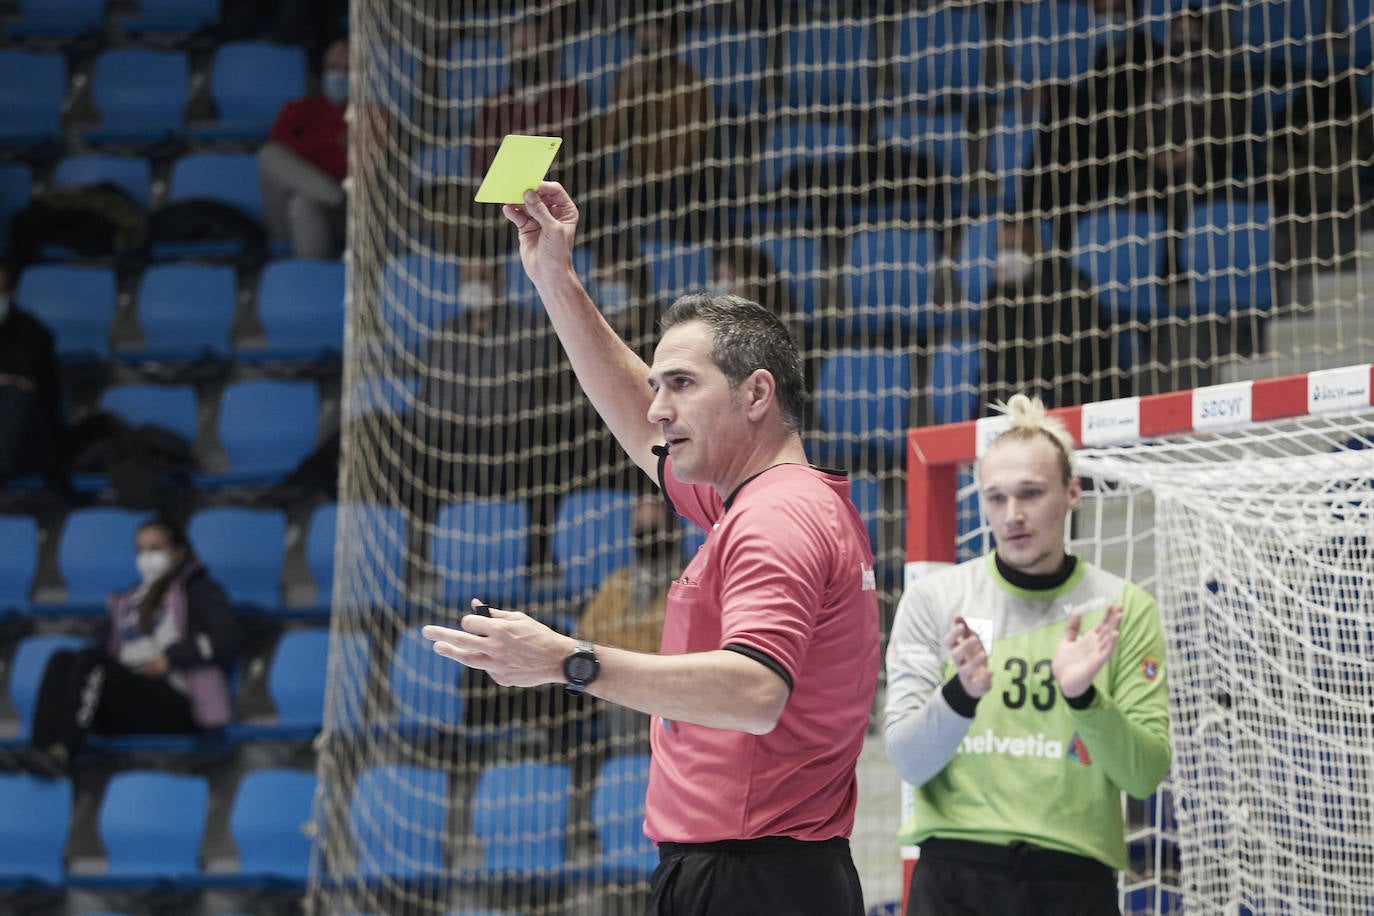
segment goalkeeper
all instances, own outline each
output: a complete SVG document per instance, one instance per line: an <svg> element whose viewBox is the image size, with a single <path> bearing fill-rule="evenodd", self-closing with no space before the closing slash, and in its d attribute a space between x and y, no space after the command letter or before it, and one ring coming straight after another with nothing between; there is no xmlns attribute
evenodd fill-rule
<svg viewBox="0 0 1374 916"><path fill-rule="evenodd" d="M902 777L916 787L914 816L902 830L902 843L921 845L908 892L907 916L952 913L995 916L1094 916L1119 913L1115 871L1126 866L1121 792L1143 799L1155 790L1170 766L1164 642L1155 602L1143 589L1065 552L1065 520L1081 499L1081 486L1071 469L1072 442L1062 424L1047 415L1042 402L1017 394L1004 409L1012 425L995 438L978 465L982 502L998 544L992 553L923 578L907 589L898 606L887 656L886 748Z"/></svg>

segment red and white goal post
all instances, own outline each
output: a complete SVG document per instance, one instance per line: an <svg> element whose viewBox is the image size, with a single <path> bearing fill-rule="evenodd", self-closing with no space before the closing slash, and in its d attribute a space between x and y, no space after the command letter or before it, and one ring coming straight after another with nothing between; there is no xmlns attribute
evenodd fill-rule
<svg viewBox="0 0 1374 916"><path fill-rule="evenodd" d="M1127 813L1131 866L1121 879L1124 912L1330 913L1374 911L1374 436L1374 368L1367 364L1052 410L1076 440L1075 471L1084 480L1084 499L1066 535L1071 551L1141 584L1157 598L1168 644L1173 767L1164 788L1147 804L1131 803ZM971 467L1006 421L993 417L909 431L906 583L935 567L980 555L993 545L980 511ZM918 850L902 850L908 876Z"/></svg>

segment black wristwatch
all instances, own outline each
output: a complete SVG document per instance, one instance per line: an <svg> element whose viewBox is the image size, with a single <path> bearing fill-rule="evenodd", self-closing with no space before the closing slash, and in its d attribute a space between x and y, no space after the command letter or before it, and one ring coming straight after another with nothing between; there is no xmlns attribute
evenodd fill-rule
<svg viewBox="0 0 1374 916"><path fill-rule="evenodd" d="M593 644L586 640L578 640L574 651L564 659L563 670L566 682L566 689L569 693L580 694L596 679L599 673L599 663L595 655Z"/></svg>

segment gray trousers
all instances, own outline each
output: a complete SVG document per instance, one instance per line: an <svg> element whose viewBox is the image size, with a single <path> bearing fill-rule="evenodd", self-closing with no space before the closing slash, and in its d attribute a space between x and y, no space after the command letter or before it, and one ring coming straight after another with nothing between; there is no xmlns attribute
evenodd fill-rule
<svg viewBox="0 0 1374 916"><path fill-rule="evenodd" d="M263 146L258 155L258 169L266 228L270 242L289 241L294 258L336 258L343 248L346 198L342 186L329 175L282 144L269 142Z"/></svg>

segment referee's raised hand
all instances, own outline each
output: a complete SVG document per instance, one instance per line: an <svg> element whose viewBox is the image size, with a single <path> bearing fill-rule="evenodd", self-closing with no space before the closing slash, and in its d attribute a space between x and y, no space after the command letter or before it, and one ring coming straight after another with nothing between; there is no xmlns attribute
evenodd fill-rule
<svg viewBox="0 0 1374 916"><path fill-rule="evenodd" d="M579 218L578 208L565 188L557 182L543 180L537 190L525 192L525 204L508 204L503 206L503 213L517 228L521 258L525 271L537 289L572 272L572 252L575 233Z"/></svg>

